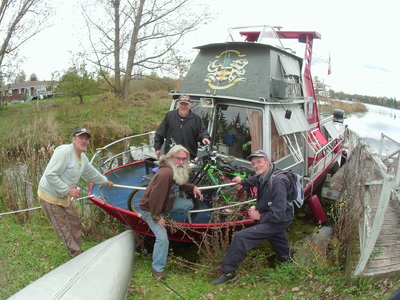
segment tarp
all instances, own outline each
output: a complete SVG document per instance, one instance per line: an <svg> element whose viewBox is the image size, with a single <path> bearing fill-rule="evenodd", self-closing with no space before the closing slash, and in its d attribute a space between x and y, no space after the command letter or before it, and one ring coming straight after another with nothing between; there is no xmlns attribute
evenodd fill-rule
<svg viewBox="0 0 400 300"><path fill-rule="evenodd" d="M333 122L328 122L330 123L323 124L323 126L327 131L331 138L333 139L337 138L340 134L340 130L337 128ZM339 124L343 126L340 127L343 127L344 126L341 124Z"/></svg>
<svg viewBox="0 0 400 300"><path fill-rule="evenodd" d="M297 61L291 57L287 56L283 54L279 54L279 59L283 68L285 74L283 75L287 76L291 76L291 75L295 76L300 77L301 73L300 72L300 66L298 62L299 61Z"/></svg>
<svg viewBox="0 0 400 300"><path fill-rule="evenodd" d="M309 125L305 117L305 113L300 106L288 105L283 106L279 106L270 106L270 110L276 126L278 133L280 136L292 133L308 131ZM290 119L285 119L286 110L291 110L291 115Z"/></svg>

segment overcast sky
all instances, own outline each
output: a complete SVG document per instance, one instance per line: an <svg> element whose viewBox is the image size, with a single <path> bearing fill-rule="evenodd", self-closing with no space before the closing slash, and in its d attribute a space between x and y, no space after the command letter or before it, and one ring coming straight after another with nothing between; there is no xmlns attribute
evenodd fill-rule
<svg viewBox="0 0 400 300"><path fill-rule="evenodd" d="M286 0L282 1L256 0L218 0L201 0L209 3L210 11L216 16L210 23L185 39L184 46L192 57L197 51L193 47L209 43L226 41L228 28L249 25L264 25L283 26L283 30L303 30L318 31L322 36L322 40L315 40L313 57L315 62L312 68L312 74L321 78L334 90L352 94L393 97L400 100L399 83L400 78L399 39L400 20L396 0L337 0L333 1L317 0ZM23 50L23 54L26 58L22 68L28 76L34 72L42 80L50 80L52 72L66 70L71 64L72 53L77 53L85 29L77 0L52 0L58 4L52 27L47 29L27 44ZM327 75L328 66L327 61L330 54L332 75ZM298 53L301 57L304 53Z"/></svg>

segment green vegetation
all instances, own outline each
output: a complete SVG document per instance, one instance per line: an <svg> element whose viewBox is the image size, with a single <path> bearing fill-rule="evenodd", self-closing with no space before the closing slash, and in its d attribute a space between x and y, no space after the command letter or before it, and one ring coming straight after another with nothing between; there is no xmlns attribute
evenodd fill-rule
<svg viewBox="0 0 400 300"><path fill-rule="evenodd" d="M48 100L30 102L19 105L0 106L0 133L2 145L1 152L20 152L28 146L37 149L49 145L58 145L69 141L74 128L78 126L84 126L90 129L94 137L92 146L97 147L125 136L155 130L164 115L169 110L170 100L167 93L160 92L147 95L147 100L137 99L126 101L116 100L113 95L109 94L98 96L89 96L83 104L79 104L79 98L56 98Z"/></svg>
<svg viewBox="0 0 400 300"><path fill-rule="evenodd" d="M239 270L239 278L235 283L219 286L214 286L208 283L217 273L217 265L208 263L207 259L191 262L185 260L185 253L193 253L197 250L186 244L172 244L172 250L176 252L180 251L182 256L171 253L167 270L169 277L166 281L155 281L150 274L151 257L140 245L140 237L137 241L138 247L135 256L135 264L128 299L311 299L387 299L395 289L396 282L385 280L374 282L368 280L348 281L343 275L340 269L322 257L317 258L311 266L296 263L288 263L276 266L268 266L268 260L262 247L252 251ZM6 299L23 287L71 259L40 210L31 213L30 221L20 224L14 216L0 216L0 229L2 233L0 237L0 299ZM118 232L111 232L95 239L92 235L85 235L83 248L87 249ZM217 258L221 257L222 253L218 253ZM125 229L120 228L119 232Z"/></svg>
<svg viewBox="0 0 400 300"><path fill-rule="evenodd" d="M70 67L61 77L58 82L55 92L63 95L69 97L79 97L81 105L83 103L83 99L85 96L94 95L99 93L98 84L94 78L94 74L87 71L85 64L81 64L76 66Z"/></svg>
<svg viewBox="0 0 400 300"><path fill-rule="evenodd" d="M138 235L134 270L128 299L388 299L400 282L389 280L371 281L366 279L348 280L339 261L338 246L333 242L328 255L323 254L306 242L296 243L295 250L302 243L309 255L308 259L295 258L293 263L275 265L267 242L251 252L238 271L240 278L234 283L222 286L212 286L208 281L218 274L218 266L229 242L219 235L199 247L174 243L167 270L169 277L165 282L153 280L150 272L151 256L145 239ZM91 147L92 153L97 147L122 137L155 129L169 107L170 101L165 93L135 94L130 101L120 101L109 95L87 97L82 105L78 99L57 98L11 106L0 106L0 141L2 145L0 152L0 212L39 206L37 199L28 197L29 188L35 196L37 184L54 146L68 142L72 131L77 126L89 127L94 136ZM5 299L36 279L70 259L41 210L0 216L0 299ZM82 217L85 232L83 249L87 249L125 229L120 223L95 206L81 202L76 205ZM296 224L290 228L289 239L293 242L295 237L319 229L314 224ZM88 205L91 212L87 213Z"/></svg>

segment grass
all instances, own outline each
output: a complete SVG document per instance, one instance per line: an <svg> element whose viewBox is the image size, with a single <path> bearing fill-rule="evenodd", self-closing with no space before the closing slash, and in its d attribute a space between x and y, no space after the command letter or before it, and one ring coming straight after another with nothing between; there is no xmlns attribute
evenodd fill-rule
<svg viewBox="0 0 400 300"><path fill-rule="evenodd" d="M334 110L337 109L341 109L345 111L345 115L347 115L355 113L363 113L368 111L366 105L360 102L354 102L342 101L332 100L324 98L323 101L327 103L326 105L319 105L319 112L322 114L328 115L332 115Z"/></svg>
<svg viewBox="0 0 400 300"><path fill-rule="evenodd" d="M205 260L201 260L191 263L178 255L170 255L167 271L169 277L164 281L155 281L150 274L151 258L142 247L137 247L133 274L129 290L128 299L248 299L387 299L393 292L398 282L387 280L372 282L367 280L353 281L347 281L338 268L325 265L323 260L318 264L307 266L296 263L287 263L272 267L266 267L266 257L262 247L253 250L238 271L239 277L237 281L226 285L214 286L208 282L216 275L216 266L209 266ZM4 216L0 218L1 241L0 256L0 299L6 299L17 291L70 259L68 254L40 210L33 212L29 221L21 225L14 216ZM176 243L170 247L175 250L188 253L197 251L195 247ZM83 248L87 249L101 242L85 235Z"/></svg>
<svg viewBox="0 0 400 300"><path fill-rule="evenodd" d="M156 98L158 94L154 95L154 99L143 101L119 101L108 95L87 97L82 105L77 99L56 98L44 101L34 101L18 105L0 106L0 134L3 147L3 151L8 151L15 153L25 148L27 144L31 144L33 148L39 148L48 145L56 145L69 141L74 127L81 126L89 128L93 135L92 146L104 145L119 138L134 134L155 130L169 108L170 102L168 95L164 93L162 97Z"/></svg>

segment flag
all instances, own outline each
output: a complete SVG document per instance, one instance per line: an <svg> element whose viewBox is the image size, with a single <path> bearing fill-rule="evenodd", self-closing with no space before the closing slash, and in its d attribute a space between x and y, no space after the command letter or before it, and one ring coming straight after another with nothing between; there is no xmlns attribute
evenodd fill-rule
<svg viewBox="0 0 400 300"><path fill-rule="evenodd" d="M332 74L331 73L331 60L330 55L329 53L328 67L328 75Z"/></svg>

